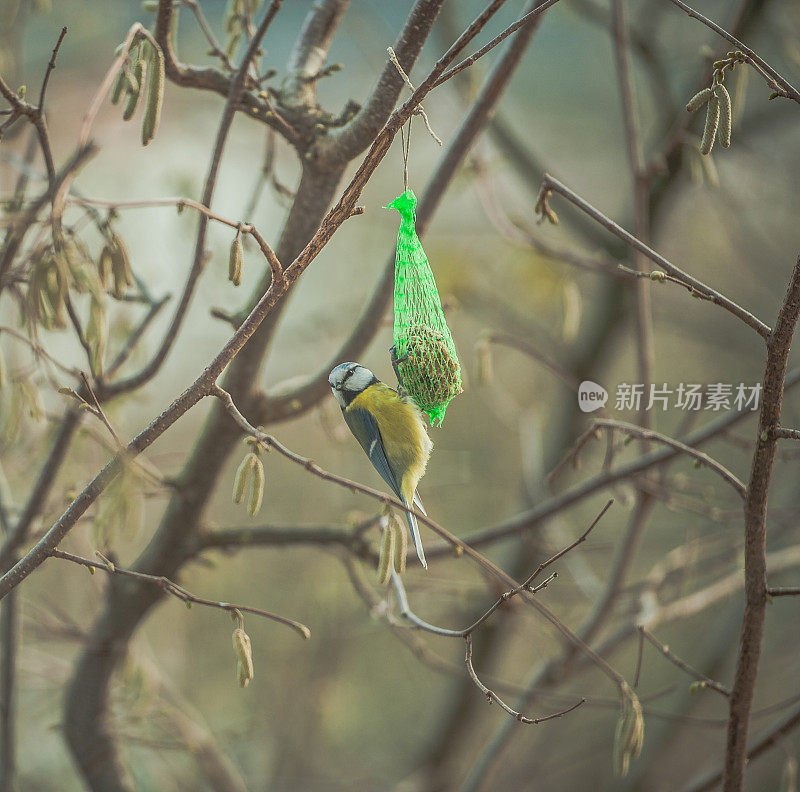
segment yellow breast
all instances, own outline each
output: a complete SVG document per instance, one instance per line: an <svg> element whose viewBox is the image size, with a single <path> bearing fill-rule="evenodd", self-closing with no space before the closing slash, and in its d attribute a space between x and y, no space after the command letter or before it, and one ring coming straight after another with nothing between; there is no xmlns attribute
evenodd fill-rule
<svg viewBox="0 0 800 792"><path fill-rule="evenodd" d="M428 435L420 412L416 406L383 383L377 383L368 387L352 400L348 408L365 409L376 418L389 465L401 483L401 490L407 501L411 502L419 481L423 475L432 449L432 443Z"/></svg>

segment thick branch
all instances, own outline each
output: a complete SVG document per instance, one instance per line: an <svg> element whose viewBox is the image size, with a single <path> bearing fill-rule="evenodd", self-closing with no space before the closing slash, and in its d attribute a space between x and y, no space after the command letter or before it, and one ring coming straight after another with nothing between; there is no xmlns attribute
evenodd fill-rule
<svg viewBox="0 0 800 792"><path fill-rule="evenodd" d="M732 690L724 775L724 792L739 792L743 789L749 725L763 637L767 596L766 535L767 499L777 447L777 439L771 432L779 424L784 391L789 351L800 313L800 258L795 265L774 330L769 335L767 346L767 362L763 382L763 394L756 445L744 509L745 525L745 608L735 678Z"/></svg>
<svg viewBox="0 0 800 792"><path fill-rule="evenodd" d="M171 22L174 11L172 0L160 0L156 21L154 36L164 54L166 77L177 85L211 91L227 98L230 94L233 78L227 76L216 69L188 66L180 63L170 41ZM287 126L271 112L269 103L260 100L253 94L247 92L240 94L237 109L273 128L293 144L297 144L299 140L289 137Z"/></svg>
<svg viewBox="0 0 800 792"><path fill-rule="evenodd" d="M517 33L493 66L465 117L446 149L417 206L416 229L420 238L424 235L446 191L479 137L486 128L517 69L543 17L537 15ZM261 402L254 417L259 424L273 423L293 417L307 410L329 393L328 374L335 365L344 360L357 360L371 342L388 307L393 288L395 260L393 252L386 263L382 274L368 303L349 336L332 357L313 376L296 388L282 394L271 394Z"/></svg>

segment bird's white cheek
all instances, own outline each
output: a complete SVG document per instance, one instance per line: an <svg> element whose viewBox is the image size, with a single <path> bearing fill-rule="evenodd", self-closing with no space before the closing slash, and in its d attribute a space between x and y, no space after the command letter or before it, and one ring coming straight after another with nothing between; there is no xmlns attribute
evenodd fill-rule
<svg viewBox="0 0 800 792"><path fill-rule="evenodd" d="M331 391L334 396L341 407L345 407L344 397L341 391L333 388L332 387Z"/></svg>

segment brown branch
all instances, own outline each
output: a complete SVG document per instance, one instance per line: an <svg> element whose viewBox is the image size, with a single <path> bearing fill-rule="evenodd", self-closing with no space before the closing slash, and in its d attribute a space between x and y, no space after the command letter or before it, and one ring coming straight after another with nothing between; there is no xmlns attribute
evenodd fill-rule
<svg viewBox="0 0 800 792"><path fill-rule="evenodd" d="M645 168L643 149L630 57L629 33L624 0L613 0L612 28L618 80L623 107L623 115L628 147L628 159L632 185L632 200L634 212L636 236L643 242L649 241L649 181ZM639 382L651 383L655 355L651 292L649 285L640 280L635 285L636 344ZM645 427L651 427L651 415L643 404L638 413L638 423ZM637 271L645 271L647 261L640 251L634 251L634 263ZM643 441L642 448L647 450L647 443Z"/></svg>
<svg viewBox="0 0 800 792"><path fill-rule="evenodd" d="M772 429L770 433L773 436L780 439L791 439L796 440L800 439L800 430L796 429L791 429L779 426Z"/></svg>
<svg viewBox="0 0 800 792"><path fill-rule="evenodd" d="M520 514L491 527L480 530L466 537L465 541L473 547L485 546L528 530L597 492L620 481L628 480L641 473L675 458L681 452L671 447L649 452L612 470L605 470L592 477ZM719 435L750 416L749 412L734 413L722 416L684 438L685 445L695 447ZM440 556L449 553L449 547L441 546L425 550L428 558ZM787 389L800 383L800 369L794 369L787 378Z"/></svg>
<svg viewBox="0 0 800 792"><path fill-rule="evenodd" d="M10 229L0 252L0 293L7 284L7 274L24 239L40 212L48 202L52 202L54 193L70 181L77 172L98 152L95 144L89 143L79 148L56 175L52 186L32 201Z"/></svg>
<svg viewBox="0 0 800 792"><path fill-rule="evenodd" d="M541 194L545 199L550 192L557 192L608 230L646 257L653 261L663 270L690 286L710 301L728 311L753 329L766 340L771 332L769 327L748 311L731 300L672 264L662 256L617 224L549 174L544 174Z"/></svg>
<svg viewBox="0 0 800 792"><path fill-rule="evenodd" d="M468 627L461 630L454 630L435 626L421 619L410 608L405 590L399 575L392 573L391 579L398 598L401 614L417 627L431 633L445 637L465 638L472 634L475 630L490 618L498 608L523 591L535 593L544 588L558 576L554 573L537 586L532 586L535 579L549 566L585 541L613 503L611 498L582 535L569 545L538 566L534 571L524 582L512 589L503 593L487 611Z"/></svg>
<svg viewBox="0 0 800 792"><path fill-rule="evenodd" d="M66 560L93 570L99 570L149 583L158 586L164 591L185 603L199 605L219 609L235 615L237 612L248 613L262 617L290 627L305 639L311 638L311 631L307 626L299 622L271 612L250 606L240 605L198 597L164 576L158 576L121 568L98 553L102 562L95 562L80 556L57 549L50 551L50 557Z"/></svg>
<svg viewBox="0 0 800 792"><path fill-rule="evenodd" d="M542 18L535 17L517 33L499 57L484 81L473 103L448 145L417 206L416 229L419 236L423 236L439 206L446 191L478 138L489 122L519 65ZM281 394L272 394L262 400L254 417L259 424L272 423L294 417L307 410L329 392L328 375L333 366L344 360L357 360L373 339L380 322L388 307L393 290L395 259L392 251L371 297L349 336L330 359L314 374L299 386Z"/></svg>
<svg viewBox="0 0 800 792"><path fill-rule="evenodd" d="M316 145L320 157L327 162L347 162L366 148L378 133L395 106L404 84L397 70L391 62L386 62L374 88L352 120L340 129L334 129ZM439 13L444 0L417 0L392 48L402 69L407 73L412 70L429 32Z"/></svg>
<svg viewBox="0 0 800 792"><path fill-rule="evenodd" d="M795 596L800 596L800 587L767 587L767 595L770 597Z"/></svg>
<svg viewBox="0 0 800 792"><path fill-rule="evenodd" d="M62 27L58 38L52 52L51 57L47 65L46 71L41 85L37 108L40 114L44 112L44 106L46 91L52 71L55 69L58 53L67 31L67 27Z"/></svg>
<svg viewBox="0 0 800 792"><path fill-rule="evenodd" d="M455 66L444 72L437 78L434 87L443 83L470 66L515 32L529 23L537 16L555 4L559 0L543 0L534 9L526 13L515 22L504 30L472 55L465 59ZM482 20L480 16L461 37L463 37L470 33L472 27ZM494 2L484 13L494 12ZM467 39L471 40L478 31Z"/></svg>
<svg viewBox="0 0 800 792"><path fill-rule="evenodd" d="M11 117L3 126L10 125L17 117L26 116L35 129L45 164L50 192L50 200L54 200L54 190L56 174L51 146L44 109L44 103L47 86L52 72L55 67L57 55L67 31L67 27L63 27L54 47L41 84L38 105L32 105L24 101L0 78L0 92L12 107ZM0 140L2 137L2 128L0 128Z"/></svg>
<svg viewBox="0 0 800 792"><path fill-rule="evenodd" d="M767 359L763 381L762 400L757 438L745 505L745 610L731 700L723 787L726 792L741 792L744 780L749 724L763 638L767 595L766 535L767 499L777 447L777 439L770 432L779 425L784 392L789 351L800 313L800 258L794 267L774 329L767 338Z"/></svg>
<svg viewBox="0 0 800 792"><path fill-rule="evenodd" d="M557 629L566 640L584 654L615 684L621 687L626 681L605 660L596 653L558 617L511 577L487 558L425 515L397 498L343 477L331 473L323 469L312 460L294 453L272 436L260 431L250 424L237 408L229 394L218 386L212 385L209 394L219 399L230 416L245 434L259 441L264 447L273 449L283 456L319 478L368 496L386 505L414 515L418 521L426 525L452 546L458 547L478 565L503 584L519 591L520 596ZM0 593L2 593L2 580L0 580Z"/></svg>
<svg viewBox="0 0 800 792"><path fill-rule="evenodd" d="M179 62L170 41L171 22L174 11L172 0L160 0L156 18L154 37L163 52L165 60L165 73L167 78L176 85L210 91L225 97L229 97L234 77L230 77L215 69L188 66ZM270 111L269 106L248 92L243 92L239 98L237 109L271 127L286 137L287 130ZM294 146L300 142L295 139L287 138ZM268 13L272 13L271 6Z"/></svg>
<svg viewBox="0 0 800 792"><path fill-rule="evenodd" d="M419 104L432 89L436 79L449 65L469 39L463 37L438 61L429 75L400 109L394 112L374 142L339 201L327 214L311 240L306 245L280 279L275 279L236 332L195 381L127 445L124 454L118 454L97 474L33 548L0 579L0 599L36 569L58 545L86 510L120 472L123 459L136 456L149 446L191 408L218 388L215 384L217 378L328 242L339 227L352 215L363 188L388 151L391 141ZM597 659L608 675L615 679L620 678L601 658ZM557 627L566 635L571 634L559 620ZM548 610L547 619L558 621ZM445 532L451 541L460 542L455 537ZM164 6L163 1L159 11L159 19Z"/></svg>
<svg viewBox="0 0 800 792"><path fill-rule="evenodd" d="M125 379L99 387L101 398L106 399L139 388L155 376L162 367L178 336L189 308L198 281L205 263L205 244L209 215L201 211L195 242L193 260L181 296L170 323L159 346L147 364L138 372ZM204 187L200 205L210 210L222 156L234 119L238 102L243 92L249 68L258 51L261 41L283 0L273 0L246 52L239 68L231 81L228 96L219 125ZM254 236L274 272L281 269L275 255L257 231L250 225L248 232Z"/></svg>
<svg viewBox="0 0 800 792"><path fill-rule="evenodd" d="M289 56L287 67L287 76L281 91L281 100L286 106L309 110L317 105L317 78L325 63L328 52L350 0L317 0L307 13L300 32Z"/></svg>
<svg viewBox="0 0 800 792"><path fill-rule="evenodd" d="M719 26L680 0L669 0L676 6L684 11L691 17L701 22L745 54L749 60L768 80L769 87L780 96L791 99L800 104L800 93L784 78L764 60L735 37Z"/></svg>
<svg viewBox="0 0 800 792"><path fill-rule="evenodd" d="M696 460L697 462L713 471L734 488L739 496L744 499L747 492L745 485L731 472L719 462L705 453L666 435L631 424L610 419L598 419L582 438L576 444L579 450L597 429L604 429L612 431L619 431L629 436L662 444Z"/></svg>
<svg viewBox="0 0 800 792"><path fill-rule="evenodd" d="M493 332L481 336L487 343L504 346L518 351L530 358L538 362L568 388L573 391L577 392L579 383L576 377L565 369L558 363L537 349L529 343L513 335L505 333Z"/></svg>
<svg viewBox="0 0 800 792"><path fill-rule="evenodd" d="M795 707L794 709L759 736L747 749L746 756L747 761L753 760L775 745L783 741L784 737L800 726L800 707ZM721 766L692 784L682 789L681 792L708 792L716 788L723 779L723 770Z"/></svg>
<svg viewBox="0 0 800 792"><path fill-rule="evenodd" d="M528 724L539 724L550 720L559 718L578 708L586 702L585 698L580 699L577 703L559 712L539 718L529 718L514 710L504 703L500 697L481 682L474 669L472 661L472 637L468 634L465 638L466 649L465 662L470 678L486 697L488 702L495 702L505 711L521 723Z"/></svg>
<svg viewBox="0 0 800 792"><path fill-rule="evenodd" d="M215 57L219 58L224 68L232 73L236 70L227 54L221 47L207 21L198 0L176 0L175 5L187 7L192 11L199 26L211 49L211 54Z"/></svg>
<svg viewBox="0 0 800 792"><path fill-rule="evenodd" d="M647 630L643 627L639 627L640 634L645 638L668 660L676 666L700 682L702 686L716 691L726 698L730 698L731 692L728 688L695 669L670 650L668 646L660 642Z"/></svg>

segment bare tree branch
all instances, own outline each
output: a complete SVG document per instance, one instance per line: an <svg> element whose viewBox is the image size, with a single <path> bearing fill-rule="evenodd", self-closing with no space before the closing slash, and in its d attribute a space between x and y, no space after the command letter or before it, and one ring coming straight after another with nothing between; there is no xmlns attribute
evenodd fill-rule
<svg viewBox="0 0 800 792"><path fill-rule="evenodd" d="M559 712L546 716L538 718L529 718L514 710L507 705L491 690L484 685L478 677L473 667L472 660L472 639L470 634L465 637L466 651L465 662L471 679L486 697L489 704L493 701L520 723L529 724L539 724L546 721L559 718L578 708L587 701L583 698L573 705Z"/></svg>
<svg viewBox="0 0 800 792"><path fill-rule="evenodd" d="M766 340L770 333L770 328L749 312L732 301L674 265L614 222L550 175L545 174L542 186L542 196L546 197L552 191L560 194L603 226L645 256L656 263L660 268L681 281L702 297L725 309L753 329Z"/></svg>
<svg viewBox="0 0 800 792"><path fill-rule="evenodd" d="M291 628L305 639L311 638L311 630L302 623L268 611L250 606L211 600L197 596L165 577L146 574L137 571L121 568L107 559L101 556L101 562L96 562L74 554L56 549L50 553L51 557L60 559L89 568L91 570L101 570L110 574L131 578L158 586L165 592L187 604L194 604L219 609L233 614L237 612L253 614L279 623Z"/></svg>
<svg viewBox="0 0 800 792"><path fill-rule="evenodd" d="M750 718L763 637L767 596L766 532L767 526L767 499L777 448L777 439L771 432L779 424L784 393L789 351L800 314L800 257L795 265L776 323L767 340L767 359L763 383L763 393L759 422L759 433L756 443L745 505L745 609L735 677L732 690L723 786L725 792L740 792L743 788Z"/></svg>
<svg viewBox="0 0 800 792"><path fill-rule="evenodd" d="M716 691L726 698L730 698L731 692L728 688L695 669L670 650L668 646L660 642L648 631L643 627L639 627L640 634L646 639L668 660L694 678L700 682L702 686Z"/></svg>
<svg viewBox="0 0 800 792"><path fill-rule="evenodd" d="M681 0L669 0L675 5L684 11L691 17L698 20L733 45L747 56L748 62L752 63L768 80L769 85L777 95L789 98L800 104L800 93L784 78L774 69L754 52L735 37L713 22L687 5Z"/></svg>

